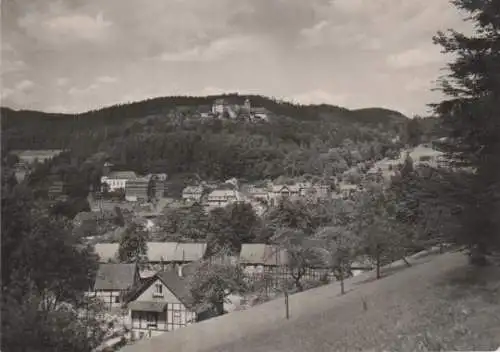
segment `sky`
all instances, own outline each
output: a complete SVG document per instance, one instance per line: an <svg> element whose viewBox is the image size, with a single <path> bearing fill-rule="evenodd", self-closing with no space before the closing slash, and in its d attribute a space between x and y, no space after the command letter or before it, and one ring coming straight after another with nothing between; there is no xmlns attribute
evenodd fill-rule
<svg viewBox="0 0 500 352"><path fill-rule="evenodd" d="M324 103L350 108L383 107L397 110L409 116L428 113L427 104L441 100L441 93L431 90L449 60L432 41L432 36L439 30L453 29L466 30L470 25L463 21L464 16L446 0L65 0L3 0L1 55L2 106L56 112L81 112L114 104L170 95L209 95L232 92L271 96L305 104Z"/></svg>

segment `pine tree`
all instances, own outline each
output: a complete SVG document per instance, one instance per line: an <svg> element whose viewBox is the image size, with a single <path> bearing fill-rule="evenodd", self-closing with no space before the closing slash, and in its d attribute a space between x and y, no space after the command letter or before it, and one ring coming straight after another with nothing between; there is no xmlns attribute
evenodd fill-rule
<svg viewBox="0 0 500 352"><path fill-rule="evenodd" d="M489 251L500 248L499 204L498 199L500 187L500 0L455 0L451 2L459 9L469 13L468 20L474 24L474 34L466 35L450 29L447 33L439 32L434 38L434 42L442 46L444 53L454 54L454 59L448 66L450 73L440 81L440 88L447 98L440 103L433 106L448 134L449 142L446 147L447 154L453 167L465 167L472 171L471 176L464 179L465 188L455 187L455 199L460 205L461 210L457 217L461 225L461 230L457 237L458 241L469 246L474 262L478 264L486 263L485 256Z"/></svg>

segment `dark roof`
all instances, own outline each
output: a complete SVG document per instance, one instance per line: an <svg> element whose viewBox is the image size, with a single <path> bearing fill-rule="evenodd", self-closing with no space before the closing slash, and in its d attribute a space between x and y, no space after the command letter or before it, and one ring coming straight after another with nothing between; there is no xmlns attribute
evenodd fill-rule
<svg viewBox="0 0 500 352"><path fill-rule="evenodd" d="M178 299L182 303L188 308L192 308L191 296L187 281L183 278L179 277L176 271L172 270L170 271L166 271L158 272L156 275Z"/></svg>
<svg viewBox="0 0 500 352"><path fill-rule="evenodd" d="M182 277L184 277L184 278L195 274L197 267L199 264L199 262L197 261L183 265L181 268Z"/></svg>
<svg viewBox="0 0 500 352"><path fill-rule="evenodd" d="M258 243L246 243L243 244L240 252L239 261L241 264L252 265L264 265L273 266L286 265L288 262L288 255L286 250L279 247L275 245L264 244Z"/></svg>
<svg viewBox="0 0 500 352"><path fill-rule="evenodd" d="M114 264L109 263L105 264L100 264L95 283L94 290L126 290L134 285L137 272L138 269L136 264Z"/></svg>
<svg viewBox="0 0 500 352"><path fill-rule="evenodd" d="M167 271L162 271L157 273L153 276L149 278L145 279L144 283L136 290L130 295L127 301L132 303L138 297L158 279L178 298L180 302L188 308L192 307L191 299L191 295L189 289L187 281L179 276L176 270L169 270Z"/></svg>

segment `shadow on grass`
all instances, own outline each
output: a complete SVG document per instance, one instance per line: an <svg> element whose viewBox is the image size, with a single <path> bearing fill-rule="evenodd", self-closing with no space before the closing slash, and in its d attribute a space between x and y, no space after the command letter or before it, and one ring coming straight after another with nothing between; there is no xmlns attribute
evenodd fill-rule
<svg viewBox="0 0 500 352"><path fill-rule="evenodd" d="M445 281L441 282L438 287L451 289L450 298L453 299L461 299L471 295L474 295L489 303L496 303L500 304L500 267L473 267L471 266L464 269L456 270L451 273Z"/></svg>
<svg viewBox="0 0 500 352"><path fill-rule="evenodd" d="M437 257L438 253L430 253L421 256L413 262L410 262L409 267L406 263L402 263L399 265L391 267L381 267L381 274L379 279L376 278L375 270L372 272L370 272L370 277L364 280L358 281L353 283L353 286L356 286L383 279L390 276L394 274L417 266L431 261Z"/></svg>
<svg viewBox="0 0 500 352"><path fill-rule="evenodd" d="M403 266L389 268L385 268L381 269L381 271L380 278L376 279L376 274L375 272L371 272L369 277L363 280L359 281L353 283L353 286L356 286L376 281L383 279L399 272L412 267L414 265L410 266L405 265Z"/></svg>

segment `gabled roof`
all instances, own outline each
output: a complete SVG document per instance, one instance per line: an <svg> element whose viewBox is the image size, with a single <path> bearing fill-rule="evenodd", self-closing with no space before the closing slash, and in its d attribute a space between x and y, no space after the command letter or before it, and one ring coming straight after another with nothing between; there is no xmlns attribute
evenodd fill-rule
<svg viewBox="0 0 500 352"><path fill-rule="evenodd" d="M295 193L295 192L299 192L301 187L297 184L293 184L291 185L273 185L272 190L272 192L276 193L280 192L285 189L287 191Z"/></svg>
<svg viewBox="0 0 500 352"><path fill-rule="evenodd" d="M160 261L169 262L177 261L179 262L184 261L186 262L199 260L204 256L207 244L205 243L190 243L168 242L148 242L147 245L148 251L147 253L149 262L162 262ZM100 259L100 262L106 262L110 259L114 259L118 251L119 245L118 243L97 243L94 248Z"/></svg>
<svg viewBox="0 0 500 352"><path fill-rule="evenodd" d="M133 286L135 282L136 275L138 271L138 268L136 264L111 264L100 264L97 274L95 283L94 290L125 290Z"/></svg>
<svg viewBox="0 0 500 352"><path fill-rule="evenodd" d="M177 272L172 270L173 271L166 271L160 272L156 275L169 290L187 307L191 307L191 295L189 289L188 284L186 280L178 276Z"/></svg>
<svg viewBox="0 0 500 352"><path fill-rule="evenodd" d="M150 262L160 262L185 261L185 262L198 260L204 257L207 244L205 243L190 243L168 242L148 242L147 246L148 248L148 258Z"/></svg>
<svg viewBox="0 0 500 352"><path fill-rule="evenodd" d="M110 172L108 176L107 175L108 179L133 179L137 178L137 176L135 172L131 171L112 171L114 172Z"/></svg>
<svg viewBox="0 0 500 352"><path fill-rule="evenodd" d="M177 299L188 308L192 308L191 297L187 281L183 278L179 277L175 270L169 270L167 271L162 271L149 278L133 293L129 297L126 301L130 302L129 307L135 310L156 311L163 311L157 309L167 308L163 305L154 305L146 303L139 304L133 301L137 299L141 294L155 282L159 280L168 288Z"/></svg>
<svg viewBox="0 0 500 352"><path fill-rule="evenodd" d="M281 191L286 188L288 190L290 186L288 185L273 185L272 188L272 192L276 193Z"/></svg>
<svg viewBox="0 0 500 352"><path fill-rule="evenodd" d="M286 265L288 262L288 257L285 249L280 249L277 245L260 244L243 244L242 247L239 258L240 264L261 265L267 265L271 266L282 265Z"/></svg>

